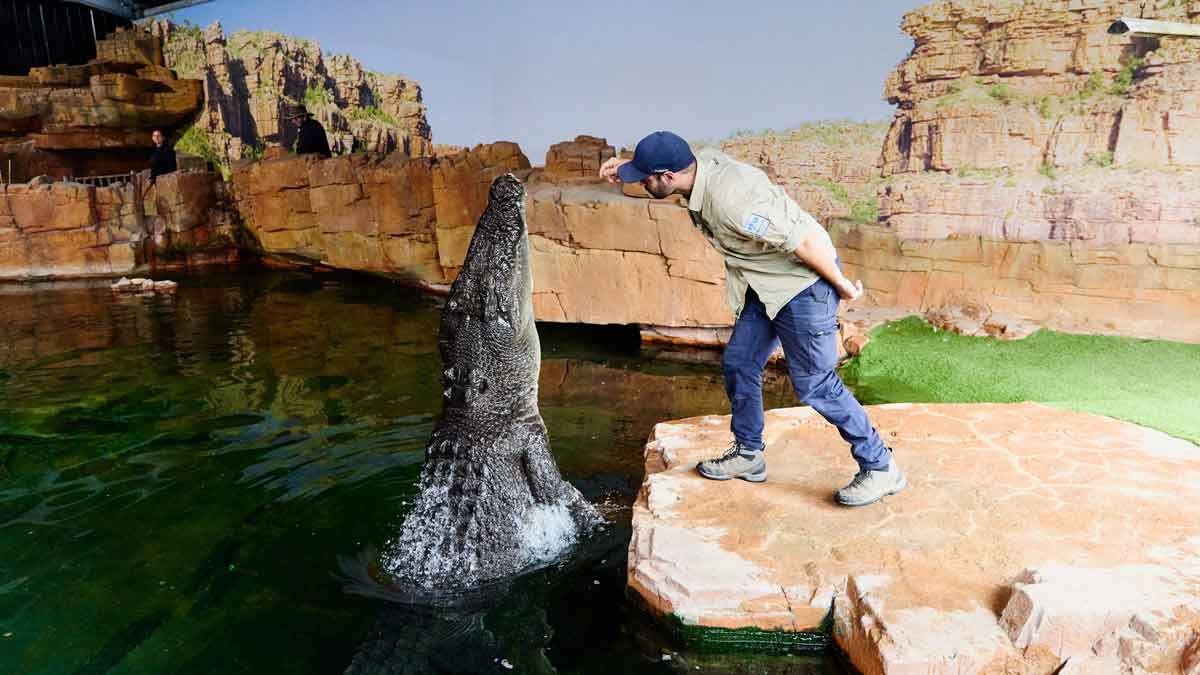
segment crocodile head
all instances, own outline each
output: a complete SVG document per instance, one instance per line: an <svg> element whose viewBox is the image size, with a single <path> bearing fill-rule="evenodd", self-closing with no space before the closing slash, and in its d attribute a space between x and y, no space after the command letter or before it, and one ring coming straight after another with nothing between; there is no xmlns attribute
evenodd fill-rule
<svg viewBox="0 0 1200 675"><path fill-rule="evenodd" d="M524 209L525 190L521 182L510 173L496 178L490 189L488 206L479 221L462 268L454 283L442 316L439 345L444 366L443 380L446 408L470 408L473 414L491 412L509 416L526 405L536 405L537 377L540 364L540 348L534 323L532 301L532 277Z"/></svg>

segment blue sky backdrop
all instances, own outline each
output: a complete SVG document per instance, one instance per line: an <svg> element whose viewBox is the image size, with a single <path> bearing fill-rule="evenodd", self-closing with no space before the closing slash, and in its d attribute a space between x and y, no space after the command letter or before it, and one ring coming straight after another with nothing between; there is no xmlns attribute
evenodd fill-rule
<svg viewBox="0 0 1200 675"><path fill-rule="evenodd" d="M534 164L541 164L549 144L585 133L603 136L616 146L631 145L649 131L668 128L690 139L721 139L737 129L787 128L803 122L823 119L890 120L893 109L881 99L884 77L912 49L912 40L898 29L903 13L923 3L914 0L757 2L659 0L647 2L558 2L534 0L519 3L439 2L276 0L253 1L218 0L174 14L203 26L220 19L227 33L242 29L275 31L317 40L326 52L349 53L370 69L401 73L421 81L435 143L466 145L499 140L516 140Z"/></svg>

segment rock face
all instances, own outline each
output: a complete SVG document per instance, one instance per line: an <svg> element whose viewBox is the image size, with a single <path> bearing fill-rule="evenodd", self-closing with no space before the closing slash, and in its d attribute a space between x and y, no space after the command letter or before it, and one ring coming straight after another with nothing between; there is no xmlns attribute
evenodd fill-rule
<svg viewBox="0 0 1200 675"><path fill-rule="evenodd" d="M462 264L475 224L487 204L487 188L497 175L529 168L528 161L513 143L499 143L439 158L408 158L398 153L386 156L354 155L323 160L313 156L286 156L276 159L241 163L234 168L232 182L244 223L266 252L341 268L387 274L426 285L450 282Z"/></svg>
<svg viewBox="0 0 1200 675"><path fill-rule="evenodd" d="M492 182L488 205L481 217L442 314L438 345L443 365L444 410L426 449L419 497L384 557L383 566L398 581L442 590L473 587L513 575L537 563L548 563L602 522L597 510L560 475L538 407L540 345L534 320L529 245L524 213L524 187L509 173Z"/></svg>
<svg viewBox="0 0 1200 675"><path fill-rule="evenodd" d="M240 165L234 175L240 210L266 251L344 268L383 273L435 285L452 280L463 260L475 221L486 205L486 185L499 174L516 169L528 178L527 210L535 272L534 303L539 321L643 324L651 339L712 345L722 343L732 317L723 297L724 263L698 233L681 201L639 199L613 186L563 168L565 157L587 158L588 171L610 153L602 139L583 138L552 149L546 170L532 170L517 146L502 143L430 158L284 158ZM883 225L834 221L830 229L848 276L863 279L869 292L863 306L874 310L966 314L979 333L1018 338L1034 326L1192 341L1200 340L1200 323L1188 320L1200 302L1199 229L1186 225L1196 209L1186 177L1123 182L1095 168L1094 174L1062 180L1056 191L1045 191L1046 178L1036 177L1009 187L950 176L898 178L883 191ZM1073 236L1065 240L1055 235L1066 228Z"/></svg>
<svg viewBox="0 0 1200 675"><path fill-rule="evenodd" d="M1200 244L1116 243L1097 245L1077 240L1005 241L974 235L958 235L943 239L906 239L884 226L850 226L840 223L832 231L847 275L864 280L869 305L911 312L960 315L976 327L964 332L1004 336L1007 325L1029 324L1073 332L1128 335L1200 343L1200 321L1193 320L1200 305ZM960 320L958 330L963 333L964 321Z"/></svg>
<svg viewBox="0 0 1200 675"><path fill-rule="evenodd" d="M996 241L1025 242L1045 241L1070 242L1099 247L1121 244L1200 244L1200 191L1197 187L1200 172L1160 173L1093 168L1074 171L1052 180L1037 176L1008 179L1002 182L943 174L898 177L881 191L881 221L905 240L934 240L962 236L979 236Z"/></svg>
<svg viewBox="0 0 1200 675"><path fill-rule="evenodd" d="M0 187L0 279L20 279L119 276L136 272L230 262L238 259L236 214L232 212L225 188L211 173L178 172L160 177L155 187L148 190L143 183L121 183L103 188L75 183L15 184Z"/></svg>
<svg viewBox="0 0 1200 675"><path fill-rule="evenodd" d="M706 417L657 425L646 448L647 475L634 510L628 583L657 614L674 616L688 626L797 631L815 629L833 607L834 637L862 673L1047 673L1067 662L1066 673L1179 672L1194 661L1191 646L1200 634L1200 500L1200 448L1137 425L1035 405L900 405L872 406L870 414L885 437L903 449L909 489L877 505L849 510L836 506L830 496L854 471L847 449L833 428L807 408L769 411L766 428L772 475L768 484L705 481L695 473L694 464L729 443L728 417Z"/></svg>
<svg viewBox="0 0 1200 675"><path fill-rule="evenodd" d="M201 81L179 78L165 66L159 39L139 29L119 30L97 44L98 57L86 65L34 68L27 77L0 77L0 158L6 181L22 182L41 174L56 176L96 176L146 169L152 146L150 135L155 128L169 134L195 117L204 101ZM13 164L10 176L8 160Z"/></svg>
<svg viewBox="0 0 1200 675"><path fill-rule="evenodd" d="M179 73L204 80L206 107L184 140L189 152L200 154L227 167L243 158L259 156L267 145L292 146L297 131L282 118L290 106L303 102L325 128L334 154L365 151L383 154L395 152L414 157L432 154L431 134L418 82L407 77L370 72L348 55L325 56L317 42L269 32L238 31L227 37L218 21L206 29L159 20L150 23L150 30L163 37L166 62Z"/></svg>
<svg viewBox="0 0 1200 675"><path fill-rule="evenodd" d="M830 227L848 275L864 278L869 292L864 305L966 317L963 329L980 331L993 316L997 325L1026 325L1195 341L1200 335L1200 322L1188 320L1200 310L1196 245L1200 235L1200 168L1196 162L1200 140L1200 41L1168 38L1152 40L1107 34L1107 26L1120 14L1194 22L1200 13L1197 3L1133 3L1114 0L952 1L930 3L907 14L901 26L916 40L914 50L887 79L884 95L899 108L887 132L872 142L868 126L811 125L788 132L740 136L723 142L724 151L763 168L801 204Z"/></svg>
<svg viewBox="0 0 1200 675"><path fill-rule="evenodd" d="M693 227L685 209L677 203L626 198L616 186L572 179L557 184L530 170L528 161L514 143L499 143L434 158L352 156L329 159L287 157L237 165L232 180L246 225L268 253L350 269L388 274L431 286L453 280L462 266L475 224L487 203L487 188L496 176L512 171L529 178L526 206L534 270L534 306L538 320L593 323L643 323L676 326L724 326L732 322L723 294L723 263Z"/></svg>
<svg viewBox="0 0 1200 675"><path fill-rule="evenodd" d="M1177 38L1149 39L1107 34L1108 25L1119 15L1141 15L1145 18L1187 22L1200 14L1195 2L1137 3L1114 0L1037 0L1031 3L958 1L931 3L906 14L901 27L917 41L914 50L887 79L884 96L900 107L883 150L884 174L965 169L1035 170L1040 166L1069 167L1095 163L1200 168L1200 42Z"/></svg>
<svg viewBox="0 0 1200 675"><path fill-rule="evenodd" d="M531 240L534 248L535 302L538 318L545 321L697 327L730 325L733 318L724 298L724 262L694 227L685 208L677 202L629 198L618 187L595 181L548 182L531 177L528 206Z"/></svg>
<svg viewBox="0 0 1200 675"><path fill-rule="evenodd" d="M785 131L756 135L744 134L722 141L721 150L736 159L762 168L773 181L783 186L788 194L821 223L830 223L834 218L873 224L878 218L876 193L882 182L879 164L880 151L888 126L884 123L816 122Z"/></svg>
<svg viewBox="0 0 1200 675"><path fill-rule="evenodd" d="M878 227L842 228L836 240L851 273L862 276L871 290L868 302L923 311L993 315L1060 328L1196 341L1200 335L1200 323L1189 320L1200 308L1196 246L1200 241L1200 106L1200 41L1174 38L1147 39L1107 34L1107 26L1119 15L1192 22L1200 13L1197 3L1134 3L1111 0L1040 0L1022 3L957 0L928 4L905 15L902 26L917 42L913 51L888 78L884 95L899 108L883 145Z"/></svg>

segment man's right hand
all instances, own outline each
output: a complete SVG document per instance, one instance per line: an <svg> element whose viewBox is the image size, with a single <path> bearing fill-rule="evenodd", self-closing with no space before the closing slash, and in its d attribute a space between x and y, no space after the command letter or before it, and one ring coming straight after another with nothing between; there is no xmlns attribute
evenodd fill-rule
<svg viewBox="0 0 1200 675"><path fill-rule="evenodd" d="M618 168L631 160L617 157L612 157L605 161L601 166L599 172L599 176L611 183L618 183L622 182L617 174Z"/></svg>
<svg viewBox="0 0 1200 675"><path fill-rule="evenodd" d="M865 291L862 281L851 282L847 279L843 277L842 282L837 288L841 300L847 303L853 302L863 296Z"/></svg>

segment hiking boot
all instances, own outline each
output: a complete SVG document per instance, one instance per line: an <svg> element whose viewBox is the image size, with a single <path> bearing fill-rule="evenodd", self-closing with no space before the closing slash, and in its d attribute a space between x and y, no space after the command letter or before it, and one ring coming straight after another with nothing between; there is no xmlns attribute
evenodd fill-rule
<svg viewBox="0 0 1200 675"><path fill-rule="evenodd" d="M767 478L764 450L748 448L735 440L722 457L700 462L697 466L698 472L706 478L714 480L726 480L737 478L752 482L763 482Z"/></svg>
<svg viewBox="0 0 1200 675"><path fill-rule="evenodd" d="M886 496L897 493L904 489L907 485L906 479L893 458L886 470L879 471L869 470L860 470L848 485L837 491L836 498L838 503L845 506L864 506L875 502Z"/></svg>

